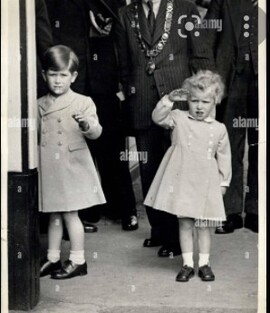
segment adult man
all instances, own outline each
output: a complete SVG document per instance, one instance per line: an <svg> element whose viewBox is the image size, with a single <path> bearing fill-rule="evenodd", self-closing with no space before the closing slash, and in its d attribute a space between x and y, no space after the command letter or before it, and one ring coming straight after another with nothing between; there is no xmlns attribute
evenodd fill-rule
<svg viewBox="0 0 270 313"><path fill-rule="evenodd" d="M257 28L258 18L258 9L256 0L217 0L212 1L206 16L205 20L222 19L222 31L208 30L208 42L214 54L218 71L224 78L226 82L228 95L223 104L217 112L217 118L224 122L228 130L231 145L232 155L232 179L231 184L224 198L227 217L227 221L220 227L216 228L216 233L220 234L231 233L237 228L241 228L243 225L241 214L243 209L243 162L246 134L249 148L248 153L248 163L249 161L245 207L246 216L245 219L245 227L250 229L255 232L258 232L258 118L258 32Z"/></svg>
<svg viewBox="0 0 270 313"><path fill-rule="evenodd" d="M120 5L125 3L115 0L104 1L100 0L46 0L52 27L55 44L64 44L72 48L79 57L80 63L78 78L72 87L76 92L91 96L96 105L98 114L103 130L101 137L94 143L88 143L92 154L96 161L101 178L102 186L107 202L103 212L111 218L122 218L122 229L127 230L134 230L138 228L138 224L136 216L136 206L127 162L120 161L120 152L125 150L125 137L122 131L120 121L120 109L119 100L116 95L118 88L118 80L117 63L111 31L116 18L116 12ZM91 231L92 225L85 221L92 219L92 208L80 216L85 222L85 229Z"/></svg>
<svg viewBox="0 0 270 313"><path fill-rule="evenodd" d="M41 74L42 66L42 61L43 55L48 48L53 45L53 41L51 27L49 19L46 5L45 0L35 0L36 27L36 38L37 60L37 94L38 98L44 95L48 92L46 84L45 84Z"/></svg>
<svg viewBox="0 0 270 313"><path fill-rule="evenodd" d="M163 0L140 0L120 9L119 14L120 23L116 26L116 40L118 47L121 76L121 81L126 99L124 104L127 124L135 134L138 151L147 152L148 162L140 162L141 178L144 197L148 190L169 142L169 134L153 124L151 117L152 111L160 98L174 89L180 87L184 79L190 75L192 70L196 71L199 68L210 68L208 55L199 32L192 31L192 27L196 22L199 15L195 5L187 1ZM159 256L167 256L180 254L178 221L176 216L147 207L146 210L151 228L151 238L144 241L144 247L150 247L163 245L158 252ZM184 103L179 103L180 108L185 109Z"/></svg>

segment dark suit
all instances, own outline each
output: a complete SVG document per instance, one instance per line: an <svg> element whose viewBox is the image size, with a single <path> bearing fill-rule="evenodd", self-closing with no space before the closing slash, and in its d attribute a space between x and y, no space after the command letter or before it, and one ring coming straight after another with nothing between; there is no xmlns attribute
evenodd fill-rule
<svg viewBox="0 0 270 313"><path fill-rule="evenodd" d="M43 55L48 48L53 45L53 40L51 28L46 5L45 0L35 0L36 27L36 38L37 60L37 92L38 98L46 94L48 91L47 87L42 77L41 73L42 67Z"/></svg>
<svg viewBox="0 0 270 313"><path fill-rule="evenodd" d="M216 62L216 66L220 74L224 77L227 87L227 97L223 102L221 106L217 108L217 118L226 124L230 140L232 152L232 179L231 184L224 198L226 211L227 215L242 213L243 207L243 162L246 133L247 130L249 148L248 157L249 164L245 206L246 213L258 214L258 130L256 126L246 128L243 123L236 126L237 121L241 122L241 119L252 119L255 123L258 119L258 38L257 21L258 7L254 7L250 0L214 0L211 4L205 19L222 19L223 25L222 32L208 31L208 37L209 49L213 51Z"/></svg>
<svg viewBox="0 0 270 313"><path fill-rule="evenodd" d="M72 85L72 89L77 92L90 96L95 102L100 122L103 128L103 132L100 138L94 142L89 142L89 146L92 154L96 161L101 178L103 188L107 202L107 205L103 208L110 217L122 217L123 219L130 215L136 215L135 199L133 194L132 185L127 162L120 161L120 151L125 151L125 138L120 122L121 116L119 100L116 96L118 89L118 68L113 39L111 33L104 35L100 34L95 28L89 18L90 9L97 22L99 13L104 18L111 18L114 25L118 7L121 5L121 1L113 0L46 0L53 31L54 40L55 44L63 44L72 48L78 56L80 61L79 72L76 82ZM88 219L88 213L83 213L83 218ZM89 215L91 215L91 209Z"/></svg>
<svg viewBox="0 0 270 313"><path fill-rule="evenodd" d="M140 163L143 192L145 197L164 154L170 143L169 134L153 124L151 117L152 112L156 104L161 97L176 88L180 88L184 79L191 75L191 70L195 71L199 68L206 68L211 67L209 61L207 50L204 48L201 36L196 37L193 32L186 31L183 23L179 25L178 20L181 15L185 16L185 22L194 21L192 15L199 15L195 5L187 1L174 1L174 10L169 38L161 53L155 59L156 69L153 75L147 75L146 70L148 59L141 50L134 31L134 8L136 2L120 9L119 14L120 23L116 26L116 41L118 46L121 80L126 97L124 105L125 111L125 119L129 127L135 132L138 151L146 151L148 155L148 163ZM164 244L178 243L179 238L178 231L178 220L175 216L149 208L146 208L152 231L151 236L163 240ZM167 1L162 0L157 14L154 34L152 39L149 31L145 14L141 1L137 1L138 5L138 18L143 40L148 47L155 45L163 34ZM179 28L183 32L183 39L178 33ZM179 108L186 108L182 103Z"/></svg>

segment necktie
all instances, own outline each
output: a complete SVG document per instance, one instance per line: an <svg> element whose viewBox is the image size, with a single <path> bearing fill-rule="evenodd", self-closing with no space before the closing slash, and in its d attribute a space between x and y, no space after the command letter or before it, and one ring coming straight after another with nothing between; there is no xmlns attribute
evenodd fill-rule
<svg viewBox="0 0 270 313"><path fill-rule="evenodd" d="M149 8L148 17L147 16L149 30L151 35L152 36L153 36L155 27L155 16L153 10L153 5L152 1L148 1L147 4Z"/></svg>

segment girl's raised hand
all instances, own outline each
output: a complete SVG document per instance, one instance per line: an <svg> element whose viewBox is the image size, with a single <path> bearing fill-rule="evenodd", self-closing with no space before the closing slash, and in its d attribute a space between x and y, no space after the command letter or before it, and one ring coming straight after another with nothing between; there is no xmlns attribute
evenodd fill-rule
<svg viewBox="0 0 270 313"><path fill-rule="evenodd" d="M73 112L72 116L77 123L78 123L80 128L84 131L87 131L89 128L89 124L86 117L85 116L81 111L78 111L74 113Z"/></svg>
<svg viewBox="0 0 270 313"><path fill-rule="evenodd" d="M187 100L187 96L189 92L188 90L184 89L180 88L182 89L177 89L172 91L169 95L169 100L173 102L178 101L185 101Z"/></svg>

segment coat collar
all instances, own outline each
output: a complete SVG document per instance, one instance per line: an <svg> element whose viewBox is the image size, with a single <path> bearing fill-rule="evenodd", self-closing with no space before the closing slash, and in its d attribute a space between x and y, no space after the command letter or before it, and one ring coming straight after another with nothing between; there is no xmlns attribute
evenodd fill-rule
<svg viewBox="0 0 270 313"><path fill-rule="evenodd" d="M209 116L207 117L203 120L203 122L210 123L214 122L215 120L215 119ZM187 110L187 114L188 118L195 120L197 120L191 115L190 114Z"/></svg>
<svg viewBox="0 0 270 313"><path fill-rule="evenodd" d="M43 97L42 101L39 105L41 116L47 115L54 112L59 111L69 106L74 99L76 94L70 88L67 93L56 98L53 97L49 94Z"/></svg>

